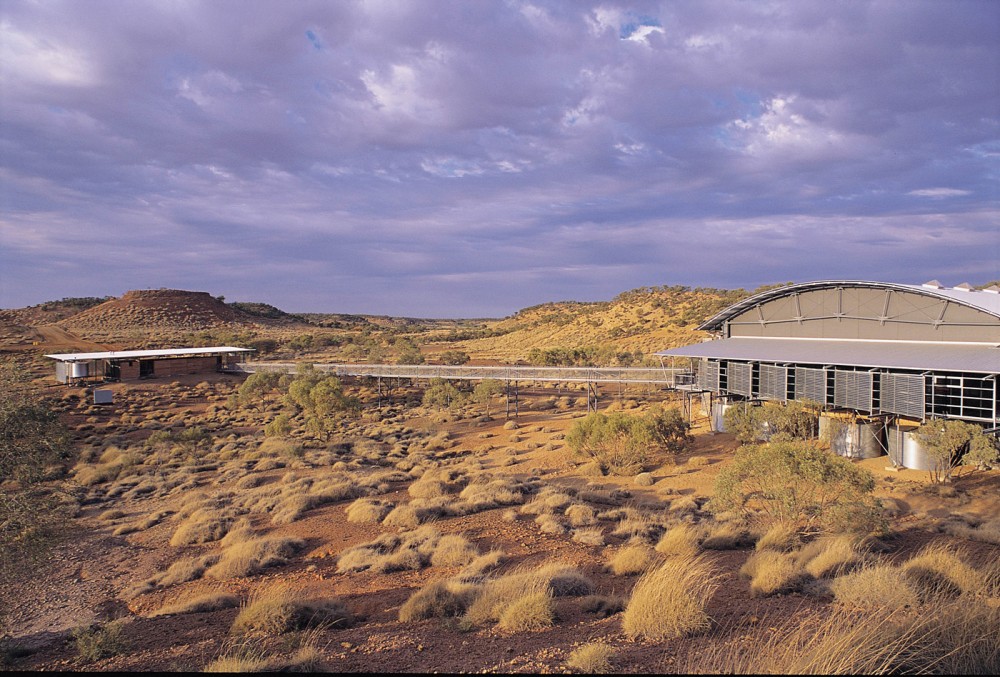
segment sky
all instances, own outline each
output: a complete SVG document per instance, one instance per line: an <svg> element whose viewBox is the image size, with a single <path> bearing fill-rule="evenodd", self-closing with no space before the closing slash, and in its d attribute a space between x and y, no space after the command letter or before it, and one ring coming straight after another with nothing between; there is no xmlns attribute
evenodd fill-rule
<svg viewBox="0 0 1000 677"><path fill-rule="evenodd" d="M935 277L947 286L1000 279L1000 2L994 0L810 1L373 0L369 1L0 0L0 308L15 308L70 296L120 296L129 289L168 288L207 291L231 301L267 302L289 312L343 312L438 318L500 317L544 301L605 300L640 286L743 287L827 279L858 279L919 284Z"/></svg>

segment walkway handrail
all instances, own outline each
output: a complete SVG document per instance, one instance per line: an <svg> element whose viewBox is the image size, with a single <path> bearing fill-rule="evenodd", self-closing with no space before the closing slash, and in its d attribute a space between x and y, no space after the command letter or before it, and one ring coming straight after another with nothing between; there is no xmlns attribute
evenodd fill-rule
<svg viewBox="0 0 1000 677"><path fill-rule="evenodd" d="M339 376L361 376L387 378L400 378L466 380L478 380L493 379L505 381L574 382L601 383L640 383L665 385L673 387L684 379L678 378L688 373L685 368L586 367L484 366L362 364L313 364L315 370ZM234 366L243 372L252 373L264 371L274 371L282 373L295 373L299 364L291 362L244 362Z"/></svg>

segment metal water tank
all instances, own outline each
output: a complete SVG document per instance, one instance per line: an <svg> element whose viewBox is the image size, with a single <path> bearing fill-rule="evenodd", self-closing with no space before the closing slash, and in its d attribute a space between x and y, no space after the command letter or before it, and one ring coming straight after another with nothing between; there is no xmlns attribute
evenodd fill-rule
<svg viewBox="0 0 1000 677"><path fill-rule="evenodd" d="M719 401L712 403L712 430L719 432L726 432L724 417L726 411L735 405L730 403L718 402Z"/></svg>
<svg viewBox="0 0 1000 677"><path fill-rule="evenodd" d="M73 362L71 368L71 378L84 378L88 376L89 364L85 362Z"/></svg>
<svg viewBox="0 0 1000 677"><path fill-rule="evenodd" d="M891 457L895 463L905 468L930 471L936 468L938 462L928 455L926 447L912 428L906 428L894 425L888 428L888 438Z"/></svg>
<svg viewBox="0 0 1000 677"><path fill-rule="evenodd" d="M819 420L819 434L821 439L827 440L833 452L844 457L861 459L876 458L886 453L886 449L883 440L883 425L880 421L860 422L848 422L829 415L820 415ZM840 420L844 425L831 428L833 420Z"/></svg>

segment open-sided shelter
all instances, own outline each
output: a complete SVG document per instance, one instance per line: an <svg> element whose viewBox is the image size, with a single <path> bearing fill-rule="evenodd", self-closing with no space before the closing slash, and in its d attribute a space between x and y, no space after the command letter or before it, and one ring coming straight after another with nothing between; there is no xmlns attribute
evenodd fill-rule
<svg viewBox="0 0 1000 677"><path fill-rule="evenodd" d="M70 383L85 379L122 380L225 371L239 362L252 349L226 346L218 347L184 348L149 350L112 351L84 353L50 354L45 356L56 361L56 380L62 383Z"/></svg>

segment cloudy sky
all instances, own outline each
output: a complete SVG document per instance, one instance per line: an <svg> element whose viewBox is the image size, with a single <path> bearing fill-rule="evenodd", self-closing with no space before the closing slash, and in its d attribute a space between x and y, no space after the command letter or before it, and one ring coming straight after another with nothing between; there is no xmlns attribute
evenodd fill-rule
<svg viewBox="0 0 1000 677"><path fill-rule="evenodd" d="M210 1L0 1L0 308L18 307L67 296L118 296L130 289L165 287L205 291L236 301L264 301L290 311L352 312L430 317L497 317L546 300L602 300L641 285L748 287L777 282L843 278L919 283L935 277L948 285L1000 279L1000 3L993 0L757 2L536 0Z"/></svg>

